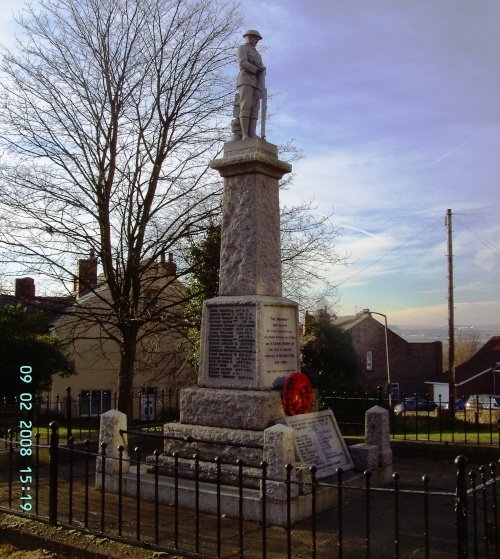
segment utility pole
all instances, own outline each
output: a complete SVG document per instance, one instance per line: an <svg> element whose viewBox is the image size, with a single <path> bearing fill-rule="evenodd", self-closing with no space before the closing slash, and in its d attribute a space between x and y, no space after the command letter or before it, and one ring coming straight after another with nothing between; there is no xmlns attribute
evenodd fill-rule
<svg viewBox="0 0 500 559"><path fill-rule="evenodd" d="M455 402L457 395L455 373L455 347L454 324L454 296L453 291L454 287L453 282L453 258L452 235L452 212L449 208L446 215L445 224L447 228L448 266L448 360L450 383L450 394L451 402L449 402L449 408L453 417L455 410Z"/></svg>

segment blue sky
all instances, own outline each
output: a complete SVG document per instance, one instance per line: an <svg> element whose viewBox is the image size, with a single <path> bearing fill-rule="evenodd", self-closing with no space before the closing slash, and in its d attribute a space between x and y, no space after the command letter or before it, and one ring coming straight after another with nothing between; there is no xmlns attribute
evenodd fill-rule
<svg viewBox="0 0 500 559"><path fill-rule="evenodd" d="M314 198L320 213L334 212L334 224L344 231L336 246L340 255L349 254L350 266L331 268L332 281L339 286L340 300L332 307L338 314L350 314L365 307L387 314L390 325L446 325L447 315L447 279L445 213L450 207L454 215L454 244L456 323L484 325L500 324L500 53L500 1L494 0L244 0L239 3L244 17L242 29L257 28L263 36L262 46L271 100L267 139L277 145L292 139L305 157L294 165L295 179L292 187L281 196L284 204ZM12 11L22 7L18 0L3 0L0 15L0 43L8 44L12 36Z"/></svg>
<svg viewBox="0 0 500 559"><path fill-rule="evenodd" d="M386 314L391 325L445 325L447 320L447 277L445 213L449 207L454 215L454 245L456 322L460 324L489 325L500 324L500 71L500 2L493 0L285 0L275 1L243 0L244 28L256 28L262 33L268 88L274 95L270 103L271 118L267 139L277 145L291 138L306 157L294 165L295 182L282 196L283 203L314 198L320 212L334 212L334 223L343 229L337 252L350 254L351 265L331 269L332 282L339 285L340 299L333 309L340 314L350 314L365 307Z"/></svg>

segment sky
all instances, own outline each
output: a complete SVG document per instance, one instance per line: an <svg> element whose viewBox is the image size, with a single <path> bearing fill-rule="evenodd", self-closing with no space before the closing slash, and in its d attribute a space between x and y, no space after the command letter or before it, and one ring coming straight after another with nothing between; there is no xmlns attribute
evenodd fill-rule
<svg viewBox="0 0 500 559"><path fill-rule="evenodd" d="M294 163L294 183L280 198L284 205L313 199L321 215L333 215L333 225L343 232L336 245L339 256L348 255L349 266L334 266L329 272L332 283L338 286L338 296L332 297L330 310L344 316L367 308L387 315L390 325L443 327L447 322L447 251L444 218L448 208L452 210L456 324L500 326L500 69L500 0L241 0L242 30L259 29L270 97L267 140L278 145L291 140L305 157ZM2 0L0 14L0 43L10 45L13 35L12 12L22 7L17 0Z"/></svg>
<svg viewBox="0 0 500 559"><path fill-rule="evenodd" d="M452 210L455 316L456 325L500 325L500 2L496 0L244 0L240 3L244 18L243 28L257 29L263 37L258 48L262 49L271 101L267 140L278 145L292 138L305 157L294 165L295 178L292 187L281 195L282 204L313 198L320 213L333 215L333 223L343 231L336 245L339 255L349 254L349 266L333 266L330 279L338 286L340 301L332 300L332 311L344 316L367 308L387 315L390 325L439 327L447 324L447 246L445 213Z"/></svg>

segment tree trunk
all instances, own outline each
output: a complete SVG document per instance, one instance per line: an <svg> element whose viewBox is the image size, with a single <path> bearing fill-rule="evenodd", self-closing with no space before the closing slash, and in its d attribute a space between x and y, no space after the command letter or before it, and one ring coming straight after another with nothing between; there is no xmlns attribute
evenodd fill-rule
<svg viewBox="0 0 500 559"><path fill-rule="evenodd" d="M137 335L138 333L136 328L129 328L122 332L123 340L121 347L121 351L120 362L118 374L118 410L126 414L130 422L133 418L133 381L134 377L136 353Z"/></svg>

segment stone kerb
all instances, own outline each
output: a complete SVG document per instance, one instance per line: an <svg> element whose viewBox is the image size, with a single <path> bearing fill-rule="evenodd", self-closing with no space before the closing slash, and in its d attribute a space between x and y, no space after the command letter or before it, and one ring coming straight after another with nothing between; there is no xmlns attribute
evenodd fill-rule
<svg viewBox="0 0 500 559"><path fill-rule="evenodd" d="M380 467L384 467L392 464L392 451L390 447L390 429L389 414L388 410L380 406L376 405L366 411L365 418L365 441L366 445L375 445L378 449L378 462Z"/></svg>
<svg viewBox="0 0 500 559"><path fill-rule="evenodd" d="M369 445L365 443L361 443L349 446L349 451L356 470L361 471L369 470L372 471L378 468L379 462L379 453L377 445Z"/></svg>
<svg viewBox="0 0 500 559"><path fill-rule="evenodd" d="M117 475L119 472L119 453L118 448L123 445L124 448L122 459L122 471L124 474L128 472L130 467L130 463L128 453L128 439L126 434L119 431L127 431L127 415L117 410L110 410L101 415L100 420L100 426L99 441L100 449L102 442L106 444L105 452L106 456L105 471L106 475ZM102 456L99 454L96 461L96 473L102 473ZM96 476L96 483L100 480L100 476Z"/></svg>

